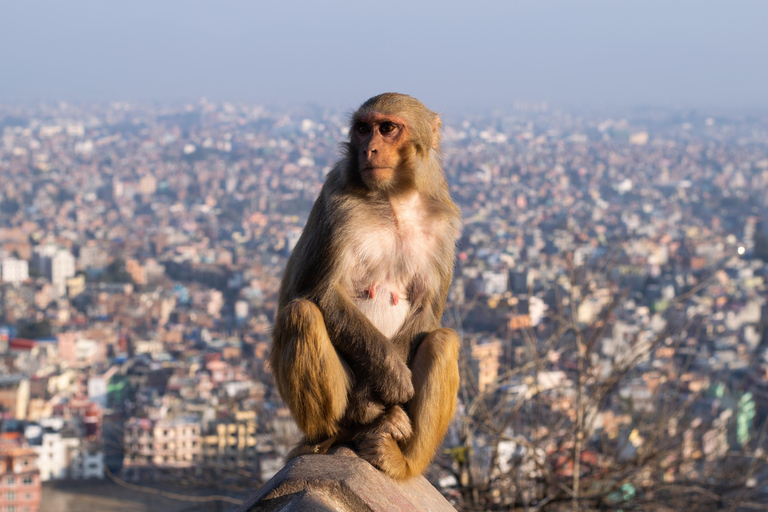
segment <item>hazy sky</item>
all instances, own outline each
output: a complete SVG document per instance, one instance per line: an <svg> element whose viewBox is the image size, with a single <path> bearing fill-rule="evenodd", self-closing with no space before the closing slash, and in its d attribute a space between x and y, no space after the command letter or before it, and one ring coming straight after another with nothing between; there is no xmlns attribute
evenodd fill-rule
<svg viewBox="0 0 768 512"><path fill-rule="evenodd" d="M600 106L666 105L690 107L768 107L768 0L739 1L610 0L465 1L363 1L280 0L260 1L132 0L125 2L102 0L0 1L0 102L48 100L188 100L206 96L212 99L266 103L308 102L352 107L376 93L392 90L412 94L438 110L466 107L508 106L516 100L547 101L557 106Z"/></svg>

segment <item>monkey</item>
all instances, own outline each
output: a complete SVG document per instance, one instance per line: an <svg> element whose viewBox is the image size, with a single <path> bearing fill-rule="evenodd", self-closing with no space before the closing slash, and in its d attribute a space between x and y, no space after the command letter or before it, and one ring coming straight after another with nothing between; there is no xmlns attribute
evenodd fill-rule
<svg viewBox="0 0 768 512"><path fill-rule="evenodd" d="M289 458L306 453L324 453L334 445L351 444L360 456L394 479L405 479L424 473L443 439L455 411L459 382L458 360L460 344L456 331L439 327L453 273L456 240L461 230L460 211L451 199L441 163L441 118L418 100L405 94L385 93L366 100L350 117L349 140L342 145L343 155L328 174L289 260L281 283L269 359L278 390L305 437Z"/></svg>

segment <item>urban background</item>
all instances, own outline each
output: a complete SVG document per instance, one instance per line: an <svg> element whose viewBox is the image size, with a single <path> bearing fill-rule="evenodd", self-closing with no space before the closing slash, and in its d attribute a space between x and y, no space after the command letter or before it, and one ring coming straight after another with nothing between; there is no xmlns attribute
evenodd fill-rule
<svg viewBox="0 0 768 512"><path fill-rule="evenodd" d="M577 496L583 509L689 504L699 510L745 510L767 502L768 372L767 295L768 115L708 116L694 111L640 110L609 117L564 112L540 103L521 103L504 115L446 118L444 167L465 221L444 323L460 331L464 343L459 414L428 477L461 510L557 509ZM280 274L347 130L345 114L322 108L277 109L202 100L176 107L123 104L0 106L0 221L0 451L0 509L22 511L64 500L125 490L135 499L163 504L171 488L184 506L231 507L276 472L299 433L273 386L266 360Z"/></svg>

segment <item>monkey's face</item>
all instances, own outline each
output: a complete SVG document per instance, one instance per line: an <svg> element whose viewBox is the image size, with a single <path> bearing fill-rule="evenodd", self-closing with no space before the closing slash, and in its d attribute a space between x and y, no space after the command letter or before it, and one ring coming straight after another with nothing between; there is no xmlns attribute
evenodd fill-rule
<svg viewBox="0 0 768 512"><path fill-rule="evenodd" d="M372 189L380 189L390 187L396 182L398 171L403 161L403 153L407 145L407 125L404 119L397 116L372 113L358 119L353 126L353 132L351 136L352 145L356 153L360 175L366 186Z"/></svg>

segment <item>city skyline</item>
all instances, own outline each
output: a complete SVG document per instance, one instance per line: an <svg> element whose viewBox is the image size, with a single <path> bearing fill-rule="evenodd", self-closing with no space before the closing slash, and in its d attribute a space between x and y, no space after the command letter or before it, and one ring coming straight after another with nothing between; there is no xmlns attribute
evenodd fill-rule
<svg viewBox="0 0 768 512"><path fill-rule="evenodd" d="M510 510L528 505L555 512L580 489L599 489L583 499L583 510L602 510L624 499L631 506L661 503L674 509L719 510L734 503L764 503L768 498L768 467L765 463L768 387L768 115L708 116L652 111L618 117L575 115L556 108L497 116L455 115L444 123L442 160L451 194L464 219L442 325L461 333L464 366L458 410L430 480L458 510ZM241 501L280 469L299 432L274 386L268 361L281 275L329 169L338 158L348 121L340 110L302 108L278 109L209 101L178 105L74 104L0 106L0 482L0 506L39 512L68 509L58 499L84 503L108 493L111 503L92 508L111 511L143 494L118 495L120 478L138 485L173 485L174 492L224 496L230 505ZM8 469L25 457L30 471L9 473ZM154 498L143 510L175 510ZM469 470L479 477L472 483L461 478ZM89 480L61 487L60 479Z"/></svg>
<svg viewBox="0 0 768 512"><path fill-rule="evenodd" d="M438 110L505 108L517 101L546 102L556 106L598 108L646 105L691 108L768 108L764 91L768 69L760 63L768 48L759 24L768 14L768 5L757 2L614 3L594 0L573 5L565 2L519 3L482 2L469 8L457 3L419 3L389 2L385 7L353 4L330 8L300 1L266 4L235 2L223 6L194 2L135 2L126 7L79 0L60 5L52 2L22 3L5 6L0 21L0 38L4 63L0 102L71 101L187 101L205 96L211 99L276 104L313 103L346 108L386 89L405 92L423 99Z"/></svg>

